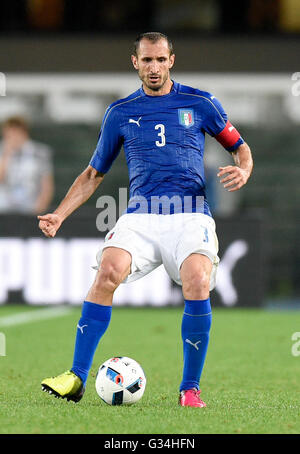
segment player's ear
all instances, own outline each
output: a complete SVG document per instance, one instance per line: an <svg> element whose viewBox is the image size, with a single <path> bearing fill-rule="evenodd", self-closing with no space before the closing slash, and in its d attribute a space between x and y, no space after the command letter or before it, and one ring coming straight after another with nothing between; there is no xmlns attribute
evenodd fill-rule
<svg viewBox="0 0 300 454"><path fill-rule="evenodd" d="M133 65L136 70L138 69L137 57L135 55L131 55L131 60Z"/></svg>
<svg viewBox="0 0 300 454"><path fill-rule="evenodd" d="M170 56L170 60L169 69L170 69L172 68L175 62L175 54L173 54Z"/></svg>

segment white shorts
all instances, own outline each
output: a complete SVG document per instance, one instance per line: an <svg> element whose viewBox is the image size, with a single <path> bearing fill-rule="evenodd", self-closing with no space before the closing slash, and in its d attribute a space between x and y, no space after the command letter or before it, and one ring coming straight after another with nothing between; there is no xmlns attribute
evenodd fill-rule
<svg viewBox="0 0 300 454"><path fill-rule="evenodd" d="M177 284L182 285L180 274L180 268L184 260L192 253L197 253L205 255L212 261L213 265L210 281L210 290L214 289L216 282L216 273L219 262L218 251L218 241L215 229L215 222L210 216L199 213L179 213L168 215L162 215L142 213L130 213L121 216L112 230L107 233L104 244L97 254L97 262L99 266L103 249L110 247L117 247L127 251L132 255L131 271L123 283L132 282L144 276L163 264L168 274Z"/></svg>

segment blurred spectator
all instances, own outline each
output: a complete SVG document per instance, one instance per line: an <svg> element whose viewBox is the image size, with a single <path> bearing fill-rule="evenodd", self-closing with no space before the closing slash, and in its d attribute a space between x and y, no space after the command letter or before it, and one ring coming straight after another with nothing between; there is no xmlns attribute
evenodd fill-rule
<svg viewBox="0 0 300 454"><path fill-rule="evenodd" d="M2 126L2 142L0 142L0 212L5 213L11 212L34 213L41 213L46 211L52 199L54 191L54 186L52 160L52 151L48 146L34 141L30 139L28 126L26 120L18 116L7 119Z"/></svg>

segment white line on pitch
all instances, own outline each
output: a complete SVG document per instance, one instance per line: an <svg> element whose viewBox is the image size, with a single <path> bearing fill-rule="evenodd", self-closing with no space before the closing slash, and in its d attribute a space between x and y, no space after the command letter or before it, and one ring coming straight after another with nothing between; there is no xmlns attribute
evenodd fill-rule
<svg viewBox="0 0 300 454"><path fill-rule="evenodd" d="M62 306L63 307L53 307L33 310L22 312L8 316L0 317L0 327L7 327L34 322L67 315L74 309L70 307L66 307Z"/></svg>

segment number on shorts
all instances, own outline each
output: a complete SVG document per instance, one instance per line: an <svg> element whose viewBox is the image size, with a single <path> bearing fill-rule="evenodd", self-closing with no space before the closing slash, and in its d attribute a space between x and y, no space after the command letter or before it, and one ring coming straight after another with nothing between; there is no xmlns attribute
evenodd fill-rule
<svg viewBox="0 0 300 454"><path fill-rule="evenodd" d="M205 226L204 228L204 238L203 242L207 242L209 241L208 234L208 230Z"/></svg>

